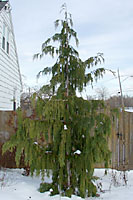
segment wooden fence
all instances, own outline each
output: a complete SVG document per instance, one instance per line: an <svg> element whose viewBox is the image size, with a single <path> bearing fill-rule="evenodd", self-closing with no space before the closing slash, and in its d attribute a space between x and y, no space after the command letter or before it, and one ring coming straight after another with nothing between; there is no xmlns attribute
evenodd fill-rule
<svg viewBox="0 0 133 200"><path fill-rule="evenodd" d="M109 147L112 153L111 160L111 166L109 167L114 168L120 170L128 170L133 169L133 113L129 112L122 111L119 116L119 118L115 118L114 122L112 124L112 130L111 135L109 141Z"/></svg>
<svg viewBox="0 0 133 200"><path fill-rule="evenodd" d="M110 151L112 152L111 158L111 162L110 167L115 169L122 170L128 170L133 169L133 113L127 112L121 112L119 118L115 117L113 122L112 123L112 128L110 137L108 141ZM16 114L13 112L7 111L0 111L0 166L7 167L15 167L14 154L15 153L6 153L5 156L2 156L1 153L2 144L9 139L12 134L15 134L15 130L17 125L16 122ZM101 163L98 167L103 167Z"/></svg>
<svg viewBox="0 0 133 200"><path fill-rule="evenodd" d="M9 168L16 167L15 160L15 152L12 153L8 152L3 155L5 156L2 156L2 147L3 143L7 141L12 136L10 135L15 134L17 124L16 119L16 113L13 111L0 111L0 167L5 167Z"/></svg>

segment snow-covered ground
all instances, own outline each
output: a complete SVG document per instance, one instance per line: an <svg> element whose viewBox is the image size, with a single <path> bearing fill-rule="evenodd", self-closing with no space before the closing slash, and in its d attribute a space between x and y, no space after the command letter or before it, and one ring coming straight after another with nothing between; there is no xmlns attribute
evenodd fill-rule
<svg viewBox="0 0 133 200"><path fill-rule="evenodd" d="M34 177L27 177L22 175L23 170L17 169L4 169L0 170L0 199L5 200L71 200L83 200L82 198L74 196L71 197L73 198L63 197L58 196L60 195L53 196L49 196L49 192L43 193L38 192L39 185L41 181L40 178ZM108 172L106 176L105 174L105 170L103 169L95 169L95 171L94 175L99 177L99 178L96 182L99 191L100 197L94 198L87 198L88 200L93 199L93 200L97 199L110 200L129 200L133 199L133 171L126 172L125 177L123 180L124 175L123 173L115 171L116 170L108 170ZM47 177L46 181L50 181ZM127 185L124 183L127 182Z"/></svg>

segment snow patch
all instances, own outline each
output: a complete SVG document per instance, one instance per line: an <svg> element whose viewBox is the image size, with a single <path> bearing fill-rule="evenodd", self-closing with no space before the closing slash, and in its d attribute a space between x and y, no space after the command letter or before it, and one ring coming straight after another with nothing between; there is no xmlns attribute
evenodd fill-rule
<svg viewBox="0 0 133 200"><path fill-rule="evenodd" d="M77 150L73 153L76 154L81 154L81 151L79 150Z"/></svg>
<svg viewBox="0 0 133 200"><path fill-rule="evenodd" d="M50 192L40 193L38 190L40 183L42 182L40 177L36 177L24 176L22 175L23 169L4 169L0 170L0 178L4 178L5 179L0 180L0 199L11 200L27 200L31 199L32 200L64 200L84 200L83 198L72 195L72 197L71 198L65 197L60 197L59 195L51 196L50 197ZM94 176L96 177L100 177L95 180L95 185L97 186L100 197L98 198L92 198L90 197L85 199L90 200L96 200L100 199L105 200L131 200L133 196L133 170L131 171L126 172L127 184L128 185L125 185L123 177L123 172L118 171L109 169L108 171L107 169L107 175L105 175L105 169L95 169L94 172ZM51 178L45 177L45 182L47 182L51 181ZM82 151L78 150L74 152L77 153L82 153L80 152ZM7 184L1 184L3 183L1 182L5 183Z"/></svg>

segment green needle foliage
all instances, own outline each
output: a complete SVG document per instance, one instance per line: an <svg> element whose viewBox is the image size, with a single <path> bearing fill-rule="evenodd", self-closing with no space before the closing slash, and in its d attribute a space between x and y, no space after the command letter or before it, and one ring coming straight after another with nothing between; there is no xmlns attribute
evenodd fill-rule
<svg viewBox="0 0 133 200"><path fill-rule="evenodd" d="M106 113L106 108L104 105L103 101L88 101L76 96L77 91L82 92L85 87L102 77L105 72L105 68L96 68L96 65L101 63L103 60L102 54L98 54L97 56L88 58L85 62L81 60L77 51L71 44L71 39L74 38L77 46L78 42L77 34L73 29L73 25L71 15L67 13L65 5L62 5L66 15L63 20L56 20L55 24L56 28L61 25L61 30L42 44L42 52L35 55L34 58L41 58L45 55L49 54L53 57L57 55L57 59L54 65L50 67L45 67L37 76L43 75L52 74L51 80L49 85L42 87L41 92L47 91L47 93L52 95L49 99L45 99L40 95L34 94L32 98L33 113L31 117L25 117L24 113L20 110L18 110L18 128L16 134L11 137L10 141L4 144L3 151L4 153L8 150L12 151L16 148L16 162L18 166L22 155L24 155L24 160L26 165L30 166L31 175L35 171L39 176L40 172L43 178L51 171L52 175L52 183L50 184L42 183L39 190L42 192L48 191L52 187L51 195L59 194L69 196L69 197L73 194L83 197L96 195L96 188L92 181L93 177L94 167L96 163L103 162L107 165L110 155L108 148L107 140L109 136L111 123L110 122L110 118ZM59 46L53 46L54 42Z"/></svg>

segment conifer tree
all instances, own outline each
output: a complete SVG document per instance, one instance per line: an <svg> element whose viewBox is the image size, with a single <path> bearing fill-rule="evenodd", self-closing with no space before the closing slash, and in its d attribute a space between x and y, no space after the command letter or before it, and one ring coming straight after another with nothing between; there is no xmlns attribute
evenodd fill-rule
<svg viewBox="0 0 133 200"><path fill-rule="evenodd" d="M103 101L88 101L76 95L77 91L82 92L85 87L102 77L105 72L105 68L96 68L97 64L100 64L103 60L102 54L98 54L97 56L88 58L86 61L82 61L77 50L71 45L71 39L74 38L77 46L78 42L77 34L73 28L73 24L71 16L67 11L65 5L62 6L65 16L63 20L56 20L55 27L61 26L60 32L56 33L42 44L42 52L35 55L35 58L41 58L45 55L49 54L53 57L57 55L57 59L54 65L50 67L46 67L37 75L39 76L42 74L46 75L50 73L52 76L49 85L42 87L41 91L48 89L51 95L50 99L44 99L42 95L34 94L32 98L33 114L29 117L25 117L24 113L19 108L18 113L18 126L16 134L12 136L10 140L3 146L3 152L8 150L12 151L16 148L16 162L18 166L22 155L24 155L25 164L30 166L31 175L35 170L38 175L41 173L42 177L45 177L45 173L49 174L50 170L52 171L52 184L41 184L40 191L47 191L52 187L51 195L58 194L65 195L70 197L73 194L83 197L96 195L96 188L92 181L94 168L95 164L101 162L108 163L110 157L110 153L108 149L107 139L110 132L110 119L106 112L106 108ZM55 41L58 46L53 46ZM91 69L95 66L94 70Z"/></svg>

